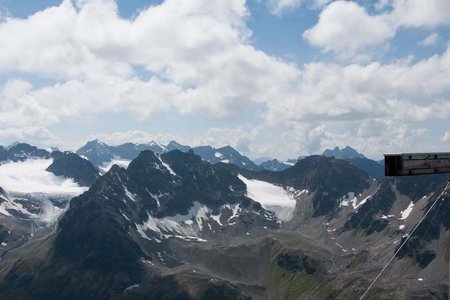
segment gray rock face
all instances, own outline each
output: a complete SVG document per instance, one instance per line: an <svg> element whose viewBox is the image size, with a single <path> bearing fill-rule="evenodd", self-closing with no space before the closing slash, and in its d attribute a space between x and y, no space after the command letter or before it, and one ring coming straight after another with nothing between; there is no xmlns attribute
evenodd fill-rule
<svg viewBox="0 0 450 300"><path fill-rule="evenodd" d="M361 158L365 158L365 156L349 146L347 146L342 149L336 146L334 149L328 149L323 152L322 155L328 157L333 157L337 159L346 159Z"/></svg>
<svg viewBox="0 0 450 300"><path fill-rule="evenodd" d="M56 156L53 162L46 170L58 176L63 176L67 178L71 178L81 186L90 186L100 177L99 172L88 160L82 158L74 153L62 153Z"/></svg>

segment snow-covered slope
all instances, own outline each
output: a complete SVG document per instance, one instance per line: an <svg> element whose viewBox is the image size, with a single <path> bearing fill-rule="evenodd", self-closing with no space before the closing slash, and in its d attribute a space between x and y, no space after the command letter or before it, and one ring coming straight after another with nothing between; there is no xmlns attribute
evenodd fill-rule
<svg viewBox="0 0 450 300"><path fill-rule="evenodd" d="M292 217L295 210L296 205L296 201L291 194L282 187L274 185L270 183L258 180L248 179L241 175L239 175L239 179L245 183L247 187L247 196L255 201L259 202L265 209L273 211L276 215L279 220L284 221L289 221Z"/></svg>
<svg viewBox="0 0 450 300"><path fill-rule="evenodd" d="M106 162L101 166L99 168L102 173L105 173L109 171L113 165L117 165L126 169L131 161L132 160L127 159L123 159L119 157L116 157L110 160L111 161Z"/></svg>

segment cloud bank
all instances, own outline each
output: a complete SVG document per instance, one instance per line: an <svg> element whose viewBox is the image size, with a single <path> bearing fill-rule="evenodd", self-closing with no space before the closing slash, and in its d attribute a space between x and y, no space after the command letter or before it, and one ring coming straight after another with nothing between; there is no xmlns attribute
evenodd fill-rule
<svg viewBox="0 0 450 300"><path fill-rule="evenodd" d="M71 195L75 196L81 194L88 189L85 187L81 187L71 179L63 178L65 177L56 176L52 173L45 171L52 162L52 159L29 159L22 162L13 162L5 163L0 165L0 184L7 192L26 193L34 193L57 194Z"/></svg>

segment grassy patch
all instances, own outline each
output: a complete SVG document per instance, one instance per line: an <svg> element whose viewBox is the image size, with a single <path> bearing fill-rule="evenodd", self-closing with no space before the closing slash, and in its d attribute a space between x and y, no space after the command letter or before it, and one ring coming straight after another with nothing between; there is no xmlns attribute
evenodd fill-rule
<svg viewBox="0 0 450 300"><path fill-rule="evenodd" d="M327 287L325 285L323 276L318 272L309 275L305 270L298 272L293 272L280 267L277 263L276 259L277 255L275 254L268 269L269 278L269 282L268 284L270 292L269 298L278 299L298 299L305 298L324 299L328 299L332 291Z"/></svg>

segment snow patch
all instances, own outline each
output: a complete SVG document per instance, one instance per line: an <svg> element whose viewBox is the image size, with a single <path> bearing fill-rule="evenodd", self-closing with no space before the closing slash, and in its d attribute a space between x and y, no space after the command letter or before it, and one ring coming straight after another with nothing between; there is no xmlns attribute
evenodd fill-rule
<svg viewBox="0 0 450 300"><path fill-rule="evenodd" d="M284 221L289 221L293 216L294 211L296 206L296 200L285 190L282 187L274 185L270 183L258 180L248 179L243 176L239 174L238 178L246 184L247 188L247 196L255 201L259 202L265 209L273 211L279 220Z"/></svg>
<svg viewBox="0 0 450 300"><path fill-rule="evenodd" d="M208 221L209 208L197 202L195 202L193 207L191 207L186 215L182 215L178 214L174 216L160 218L156 218L148 214L148 220L142 224L136 224L138 231L143 238L149 239L144 230L150 230L161 235L162 238L173 237L180 237L178 236L186 237L190 239L194 238L198 238L198 233L203 230L203 222Z"/></svg>
<svg viewBox="0 0 450 300"><path fill-rule="evenodd" d="M355 205L355 203L353 203L353 207L355 210L359 208L361 206L365 204L372 196L370 195L360 201L359 203Z"/></svg>
<svg viewBox="0 0 450 300"><path fill-rule="evenodd" d="M222 158L223 156L223 154L219 152L215 152L214 156L217 158Z"/></svg>
<svg viewBox="0 0 450 300"><path fill-rule="evenodd" d="M124 290L125 292L139 287L141 285L137 284L134 284L128 287Z"/></svg>
<svg viewBox="0 0 450 300"><path fill-rule="evenodd" d="M161 191L157 196L156 194L152 194L148 189L146 189L147 193L156 201L157 205L157 207L160 207L161 206L160 202L160 198L168 194L165 193L161 193Z"/></svg>
<svg viewBox="0 0 450 300"><path fill-rule="evenodd" d="M358 203L358 200L354 192L350 192L345 196L343 196L340 200L340 207L346 206L345 207L351 206L354 210L356 210L367 202L367 200L371 197L370 195L363 199Z"/></svg>
<svg viewBox="0 0 450 300"><path fill-rule="evenodd" d="M412 211L414 207L414 203L411 201L407 208L400 213L401 217L400 216L399 220L406 220Z"/></svg>
<svg viewBox="0 0 450 300"><path fill-rule="evenodd" d="M344 206L346 207L350 206L355 207L356 205L357 199L354 192L348 192L347 195L346 195L341 198L340 199L340 205L338 206L342 207Z"/></svg>
<svg viewBox="0 0 450 300"><path fill-rule="evenodd" d="M340 244L336 243L335 243L343 252L347 252L347 250L343 248Z"/></svg>
<svg viewBox="0 0 450 300"><path fill-rule="evenodd" d="M111 160L107 162L106 162L101 166L99 167L102 174L106 173L111 169L113 165L117 165L121 167L126 169L130 163L131 161L132 160L123 159L119 157L116 157Z"/></svg>
<svg viewBox="0 0 450 300"><path fill-rule="evenodd" d="M221 216L220 214L218 215L212 215L210 216L211 218L212 219L221 226L223 226L223 225L220 220Z"/></svg>
<svg viewBox="0 0 450 300"><path fill-rule="evenodd" d="M229 221L239 216L239 214L241 211L240 205L238 204L234 204L236 205L226 205L222 207L231 210L232 215L228 218L227 222L231 222ZM234 225L237 223L233 222L231 223L228 224L230 225Z"/></svg>
<svg viewBox="0 0 450 300"><path fill-rule="evenodd" d="M231 215L226 222L229 225L234 225L236 222L228 222L232 219L236 217L241 210L239 204L221 206L218 215L213 215L211 210L206 206L198 202L194 202L194 205L189 210L187 214L183 215L178 214L173 216L158 218L148 215L148 219L142 224L136 224L138 233L145 239L154 240L154 238L149 237L146 233L147 229L158 234L161 239L166 239L172 237L183 239L187 241L195 241L204 242L205 240L199 237L200 233L207 227L209 230L214 232L212 226L211 222L214 222L221 226L225 225L221 221L222 214L227 210L231 210Z"/></svg>
<svg viewBox="0 0 450 300"><path fill-rule="evenodd" d="M161 159L160 155L157 155L158 158L161 163L169 172L172 176L177 176L177 174L172 170L170 166Z"/></svg>
<svg viewBox="0 0 450 300"><path fill-rule="evenodd" d="M152 141L147 144L150 146L154 146L158 147L164 152L165 152L167 151L166 147L157 141Z"/></svg>
<svg viewBox="0 0 450 300"><path fill-rule="evenodd" d="M292 187L287 187L286 191L287 190L293 197L298 197L304 194L308 194L310 192L306 189L302 190L298 190Z"/></svg>
<svg viewBox="0 0 450 300"><path fill-rule="evenodd" d="M134 202L136 202L136 200L134 194L131 193L127 188L128 187L123 186L123 189L124 187L126 197L128 198Z"/></svg>
<svg viewBox="0 0 450 300"><path fill-rule="evenodd" d="M44 224L45 225L49 225L54 224L65 211L68 207L66 209L60 208L54 205L47 199L41 202L41 208L42 212L38 215L33 217L36 221Z"/></svg>

